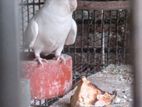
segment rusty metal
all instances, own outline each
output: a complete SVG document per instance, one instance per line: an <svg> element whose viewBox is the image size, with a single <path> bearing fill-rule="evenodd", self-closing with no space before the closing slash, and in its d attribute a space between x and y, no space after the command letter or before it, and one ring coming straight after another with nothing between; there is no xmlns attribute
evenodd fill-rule
<svg viewBox="0 0 142 107"><path fill-rule="evenodd" d="M128 9L130 4L129 3L128 1L101 1L103 2L97 1L84 1L78 0L78 9L82 9L97 10L109 10L124 9ZM30 2L25 3L25 2L21 4L24 5L36 5L40 6L39 3L42 5L44 4L44 2L40 2L40 1L36 3L32 2L28 3Z"/></svg>
<svg viewBox="0 0 142 107"><path fill-rule="evenodd" d="M129 1L102 1L104 2L96 1L78 1L78 9L82 9L97 10L109 10L124 9L128 9L129 7Z"/></svg>

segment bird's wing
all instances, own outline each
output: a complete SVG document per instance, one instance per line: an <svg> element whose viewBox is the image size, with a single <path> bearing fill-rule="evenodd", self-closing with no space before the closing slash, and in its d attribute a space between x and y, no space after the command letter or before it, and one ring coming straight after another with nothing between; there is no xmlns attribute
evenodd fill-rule
<svg viewBox="0 0 142 107"><path fill-rule="evenodd" d="M37 22L33 20L28 24L26 31L25 30L25 35L24 35L26 39L25 42L27 43L25 43L27 48L30 48L28 47L32 48L35 42L38 35L38 30L39 32L38 28L39 30Z"/></svg>
<svg viewBox="0 0 142 107"><path fill-rule="evenodd" d="M70 45L74 43L76 39L77 33L77 26L75 21L74 20L73 18L72 21L72 25L69 33L65 42L65 45Z"/></svg>

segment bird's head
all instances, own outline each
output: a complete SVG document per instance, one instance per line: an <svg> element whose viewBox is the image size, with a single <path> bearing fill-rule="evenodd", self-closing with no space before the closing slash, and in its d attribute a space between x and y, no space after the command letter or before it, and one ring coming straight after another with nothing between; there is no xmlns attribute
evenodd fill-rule
<svg viewBox="0 0 142 107"><path fill-rule="evenodd" d="M51 4L51 3L56 6L60 8L63 8L71 12L75 11L77 7L77 0L46 0L46 4Z"/></svg>

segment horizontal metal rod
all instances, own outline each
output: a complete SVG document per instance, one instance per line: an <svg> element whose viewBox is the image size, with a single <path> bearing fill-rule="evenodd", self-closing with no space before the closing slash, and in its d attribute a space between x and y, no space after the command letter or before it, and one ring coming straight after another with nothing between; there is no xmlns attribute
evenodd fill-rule
<svg viewBox="0 0 142 107"><path fill-rule="evenodd" d="M78 1L78 9L82 9L97 10L109 10L124 9L128 9L129 7L129 2L127 1L102 1L104 2L96 1Z"/></svg>
<svg viewBox="0 0 142 107"><path fill-rule="evenodd" d="M129 2L127 1L102 1L104 2L96 1L82 1L78 0L78 9L84 9L88 10L86 9L91 10L109 10L124 9L128 9L129 7ZM44 4L44 2L36 3L30 2L32 3L21 3L21 5L39 5Z"/></svg>

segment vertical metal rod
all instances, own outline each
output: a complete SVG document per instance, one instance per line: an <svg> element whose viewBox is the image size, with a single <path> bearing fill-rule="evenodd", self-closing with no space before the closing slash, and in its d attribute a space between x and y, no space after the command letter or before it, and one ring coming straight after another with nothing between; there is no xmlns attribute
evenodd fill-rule
<svg viewBox="0 0 142 107"><path fill-rule="evenodd" d="M96 66L96 61L97 63L96 58L96 46L95 42L96 38L95 40L96 34L96 11L94 9L94 18L93 16L94 20L93 26L94 24L93 31L94 29L93 42L94 52L93 57L94 61L93 62Z"/></svg>
<svg viewBox="0 0 142 107"><path fill-rule="evenodd" d="M119 63L118 52L118 38L120 37L117 37L121 35L118 34L119 26L119 10L117 10L116 13L116 32L115 45L116 43L115 47L116 45L115 50L116 48L115 55L115 62L116 64Z"/></svg>
<svg viewBox="0 0 142 107"><path fill-rule="evenodd" d="M33 15L35 15L35 0L33 0Z"/></svg>
<svg viewBox="0 0 142 107"><path fill-rule="evenodd" d="M31 99L33 100L33 105L36 105L36 103L35 99Z"/></svg>
<svg viewBox="0 0 142 107"><path fill-rule="evenodd" d="M22 25L22 46L25 47L25 46L24 39L25 41L24 32L24 9L22 8L24 8L22 4L21 7L21 13ZM22 3L23 5L23 0L21 1ZM24 49L21 50L24 51Z"/></svg>
<svg viewBox="0 0 142 107"><path fill-rule="evenodd" d="M41 107L42 103L41 100L39 100L39 104Z"/></svg>
<svg viewBox="0 0 142 107"><path fill-rule="evenodd" d="M102 24L101 22L102 26L101 24L102 28L102 39L101 37L102 41L101 39L102 44L101 42L102 50L102 64L104 67L105 63L105 37L104 24L104 10L101 10L101 20Z"/></svg>
<svg viewBox="0 0 142 107"><path fill-rule="evenodd" d="M127 25L128 21L127 23L128 17L128 10L125 10L125 21L124 34L124 42L123 40L124 44L123 48L124 50L123 55L124 63L126 63L126 48L129 48L125 45L127 45L127 40L128 42L127 37L128 33L127 35L128 29L128 23Z"/></svg>
<svg viewBox="0 0 142 107"><path fill-rule="evenodd" d="M87 53L87 57L86 55L87 59L87 63L90 64L90 56L89 52L90 54L89 49L90 49L89 46L91 43L89 43L93 41L91 39L90 41L89 34L91 34L90 29L91 29L90 25L91 27L90 22L91 24L91 18L90 20L91 17L90 12L91 11L87 10L88 14L88 22L87 35L87 40L86 38L87 42L87 50L88 48Z"/></svg>
<svg viewBox="0 0 142 107"><path fill-rule="evenodd" d="M30 20L29 10L29 6L28 3L29 5L29 0L27 0L27 20L28 24Z"/></svg>
<svg viewBox="0 0 142 107"><path fill-rule="evenodd" d="M82 21L81 26L82 24L81 29L81 40L80 38L81 42L81 48L80 46L81 50L81 64L83 64L83 46L84 48L83 43L84 32L85 28L84 30L84 23L85 25L84 20L84 14L82 9L81 12L82 16L81 20L82 18ZM82 69L82 68L81 67L81 69Z"/></svg>
<svg viewBox="0 0 142 107"><path fill-rule="evenodd" d="M142 77L142 0L133 0L133 4L132 2L133 8L133 15L132 13L133 17L132 15L133 19L133 32L131 33L135 34L131 36L134 36L134 44L135 44L133 52L135 57L135 61L134 62L135 66L135 70L137 70L133 73L135 73L135 82L134 82L135 84L134 89L135 87L135 91L134 96L135 94L134 102L135 100L133 107L142 107L142 79L141 81Z"/></svg>
<svg viewBox="0 0 142 107"><path fill-rule="evenodd" d="M111 29L112 17L112 11L110 9L109 14L110 14L109 18L110 16L109 24L109 28L108 33L109 31L108 35L107 46L107 64L109 64L109 60L110 48L110 42L111 32L112 34Z"/></svg>
<svg viewBox="0 0 142 107"><path fill-rule="evenodd" d="M74 49L75 49L73 57L74 57L74 64L77 64L77 60L76 55L77 55L76 50L77 46L75 41L74 45ZM76 18L76 13L74 11L74 18ZM69 50L69 52L71 52L70 48L68 48ZM70 47L72 47L71 45Z"/></svg>
<svg viewBox="0 0 142 107"><path fill-rule="evenodd" d="M19 31L18 27L19 21L19 13L18 0L1 0L0 3L0 41L1 39L0 46L0 85L1 83L0 90L0 107L21 107L20 102L20 83L19 70L20 65L19 56Z"/></svg>
<svg viewBox="0 0 142 107"><path fill-rule="evenodd" d="M37 1L39 2L39 6L38 4L39 10L41 6L40 3L41 5L41 0Z"/></svg>

